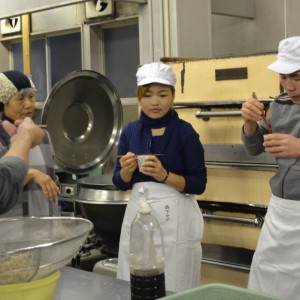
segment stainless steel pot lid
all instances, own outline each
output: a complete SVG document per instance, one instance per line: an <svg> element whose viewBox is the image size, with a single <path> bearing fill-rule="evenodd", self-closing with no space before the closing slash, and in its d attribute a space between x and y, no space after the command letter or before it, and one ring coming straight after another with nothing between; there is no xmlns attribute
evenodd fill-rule
<svg viewBox="0 0 300 300"><path fill-rule="evenodd" d="M55 85L45 103L42 113L42 124L46 124L52 140L57 165L67 172L78 174L86 174L101 164L104 163L116 146L121 132L123 115L121 101L115 88L111 82L104 76L96 72L87 70L76 71L69 74Z"/></svg>

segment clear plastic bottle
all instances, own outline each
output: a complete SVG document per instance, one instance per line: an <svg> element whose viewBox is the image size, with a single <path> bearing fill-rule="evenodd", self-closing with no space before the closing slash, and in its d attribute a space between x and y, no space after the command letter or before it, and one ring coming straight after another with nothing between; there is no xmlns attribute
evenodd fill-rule
<svg viewBox="0 0 300 300"><path fill-rule="evenodd" d="M151 213L151 209L147 202L144 202L140 205L138 213L132 224L130 243L130 273L131 295L131 300L148 300L157 299L166 296L165 284L164 261L164 246L163 235L159 223Z"/></svg>

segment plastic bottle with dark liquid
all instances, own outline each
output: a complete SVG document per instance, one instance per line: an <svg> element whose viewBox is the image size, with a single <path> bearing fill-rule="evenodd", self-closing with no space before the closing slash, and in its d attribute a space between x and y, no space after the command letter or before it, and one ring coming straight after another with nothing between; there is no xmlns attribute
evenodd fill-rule
<svg viewBox="0 0 300 300"><path fill-rule="evenodd" d="M162 232L158 222L155 217L151 213L151 207L144 201L139 208L139 211L132 225L130 243L130 273L131 295L131 300L149 300L158 299L166 295L165 285L164 262L164 245Z"/></svg>

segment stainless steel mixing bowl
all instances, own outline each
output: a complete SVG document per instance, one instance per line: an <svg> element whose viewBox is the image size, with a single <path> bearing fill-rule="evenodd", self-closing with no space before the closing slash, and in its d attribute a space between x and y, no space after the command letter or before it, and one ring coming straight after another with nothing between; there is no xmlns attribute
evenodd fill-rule
<svg viewBox="0 0 300 300"><path fill-rule="evenodd" d="M87 237L88 233L93 229L93 224L87 219L72 217L21 217L17 218L12 218L0 219L0 284L9 284L33 281L47 276L69 263Z"/></svg>

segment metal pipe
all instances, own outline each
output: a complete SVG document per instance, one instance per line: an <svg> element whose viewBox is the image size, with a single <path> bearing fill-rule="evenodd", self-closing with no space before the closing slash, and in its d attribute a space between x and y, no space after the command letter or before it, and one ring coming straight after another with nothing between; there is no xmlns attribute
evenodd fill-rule
<svg viewBox="0 0 300 300"><path fill-rule="evenodd" d="M252 225L255 227L261 227L263 223L263 219L258 217L257 217L253 219L249 218L233 217L229 216L225 216L215 215L207 213L203 213L203 215L204 219L220 221L224 221L229 222L238 223Z"/></svg>
<svg viewBox="0 0 300 300"><path fill-rule="evenodd" d="M195 114L196 117L198 118L202 118L219 117L240 117L241 115L241 111L222 111L218 112L204 111L197 111Z"/></svg>
<svg viewBox="0 0 300 300"><path fill-rule="evenodd" d="M191 102L179 102L175 101L172 106L176 109L189 109L193 108L204 109L208 110L214 108L238 108L240 109L245 101L246 100L237 100L233 101L227 100L229 101L211 101ZM260 102L264 104L266 109L267 109L269 105L273 100L274 99L270 98L268 99L259 99Z"/></svg>
<svg viewBox="0 0 300 300"><path fill-rule="evenodd" d="M204 264L211 265L218 267L220 267L225 268L238 270L248 272L250 271L250 266L244 266L231 263L228 263L217 260L211 260L202 258L202 261L200 261Z"/></svg>
<svg viewBox="0 0 300 300"><path fill-rule="evenodd" d="M278 165L277 164L257 163L246 163L226 162L220 162L210 161L206 161L205 163L207 168L214 168L221 169L219 168L228 169L236 168L241 169L250 170L271 171L275 171L278 167Z"/></svg>
<svg viewBox="0 0 300 300"><path fill-rule="evenodd" d="M167 57L171 56L170 39L170 17L169 4L169 0L164 0L163 5L164 17L163 22L164 20L164 52Z"/></svg>

